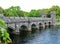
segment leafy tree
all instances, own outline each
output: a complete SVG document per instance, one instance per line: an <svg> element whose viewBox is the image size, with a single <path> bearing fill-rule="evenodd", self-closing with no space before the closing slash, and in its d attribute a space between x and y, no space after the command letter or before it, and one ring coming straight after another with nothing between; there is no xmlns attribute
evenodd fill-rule
<svg viewBox="0 0 60 44"><path fill-rule="evenodd" d="M42 12L45 11L46 13L46 17L50 18L51 17L50 12L51 12L50 9L43 9Z"/></svg>
<svg viewBox="0 0 60 44"><path fill-rule="evenodd" d="M12 41L11 40L11 38L10 40L9 33L7 31L7 26L4 21L3 22L0 18L0 40L2 43L6 43L6 44Z"/></svg>
<svg viewBox="0 0 60 44"><path fill-rule="evenodd" d="M41 17L40 10L31 10L29 13L29 17Z"/></svg>
<svg viewBox="0 0 60 44"><path fill-rule="evenodd" d="M0 14L3 14L4 12L4 10L1 6L0 8Z"/></svg>
<svg viewBox="0 0 60 44"><path fill-rule="evenodd" d="M23 16L22 11L21 11L19 6L14 6L16 7L12 6L10 8L6 9L5 10L5 16L10 16L17 17L21 16L19 17Z"/></svg>
<svg viewBox="0 0 60 44"><path fill-rule="evenodd" d="M60 8L59 6L52 6L50 9L50 11L55 11L56 13L56 17L58 18L60 18ZM59 17L58 17L58 16L59 16Z"/></svg>
<svg viewBox="0 0 60 44"><path fill-rule="evenodd" d="M17 12L18 16L20 17L24 17L24 11L21 10Z"/></svg>
<svg viewBox="0 0 60 44"><path fill-rule="evenodd" d="M4 10L1 6L0 9L0 14L5 14L3 15L7 16L20 17L41 17L41 13L44 11L48 12L47 13L46 17L47 15L47 17L51 17L50 12L52 11L56 11L56 18L60 18L60 7L58 6L52 6L51 8L45 9L32 10L29 12L28 12L21 10L22 9L18 6L12 6Z"/></svg>

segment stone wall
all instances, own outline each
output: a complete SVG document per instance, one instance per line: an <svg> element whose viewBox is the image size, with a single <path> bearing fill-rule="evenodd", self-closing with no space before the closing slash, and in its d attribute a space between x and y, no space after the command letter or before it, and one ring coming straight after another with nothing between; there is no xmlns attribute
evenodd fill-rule
<svg viewBox="0 0 60 44"><path fill-rule="evenodd" d="M47 14L44 11L43 14L41 18L40 17L6 17L2 15L2 16L0 15L0 18L3 20L7 23L8 27L10 27L12 28L15 29L16 32L19 32L19 30L21 28L22 25L26 26L28 28L26 30L31 30L31 26L32 24L35 24L37 28L39 28L39 25L41 23L43 27L45 26L45 23L46 25L49 25L49 21L51 23L51 25L55 25L56 19L55 17L56 16L55 12L51 12L51 18L46 18L46 16L45 15ZM44 14L45 14L45 15ZM45 16L45 17L44 16ZM44 17L44 18L43 18Z"/></svg>

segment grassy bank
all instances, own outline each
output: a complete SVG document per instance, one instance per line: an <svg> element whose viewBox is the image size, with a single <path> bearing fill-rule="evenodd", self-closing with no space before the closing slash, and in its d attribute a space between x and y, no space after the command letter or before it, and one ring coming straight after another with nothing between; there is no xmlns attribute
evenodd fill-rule
<svg viewBox="0 0 60 44"><path fill-rule="evenodd" d="M60 25L60 22L56 22L57 25Z"/></svg>

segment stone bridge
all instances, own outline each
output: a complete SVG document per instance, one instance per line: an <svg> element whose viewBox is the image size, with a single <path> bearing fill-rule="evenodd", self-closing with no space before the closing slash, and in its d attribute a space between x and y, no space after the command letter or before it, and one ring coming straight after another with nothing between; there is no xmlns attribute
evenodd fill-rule
<svg viewBox="0 0 60 44"><path fill-rule="evenodd" d="M39 29L39 27L43 26L41 27L45 27L47 24L47 26L50 25L55 25L56 19L56 15L55 11L51 11L50 14L51 14L51 18L47 18L46 16L46 12L42 12L42 17L10 17L0 16L1 19L5 21L8 27L13 29L17 32L19 32L19 30L24 29L30 31L31 31L32 27L33 29L34 27Z"/></svg>

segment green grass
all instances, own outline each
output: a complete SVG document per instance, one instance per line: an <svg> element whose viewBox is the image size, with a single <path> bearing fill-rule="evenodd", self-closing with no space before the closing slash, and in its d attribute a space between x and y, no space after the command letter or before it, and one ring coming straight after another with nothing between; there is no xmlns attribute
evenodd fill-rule
<svg viewBox="0 0 60 44"><path fill-rule="evenodd" d="M55 23L59 25L60 23L60 22L57 22Z"/></svg>

